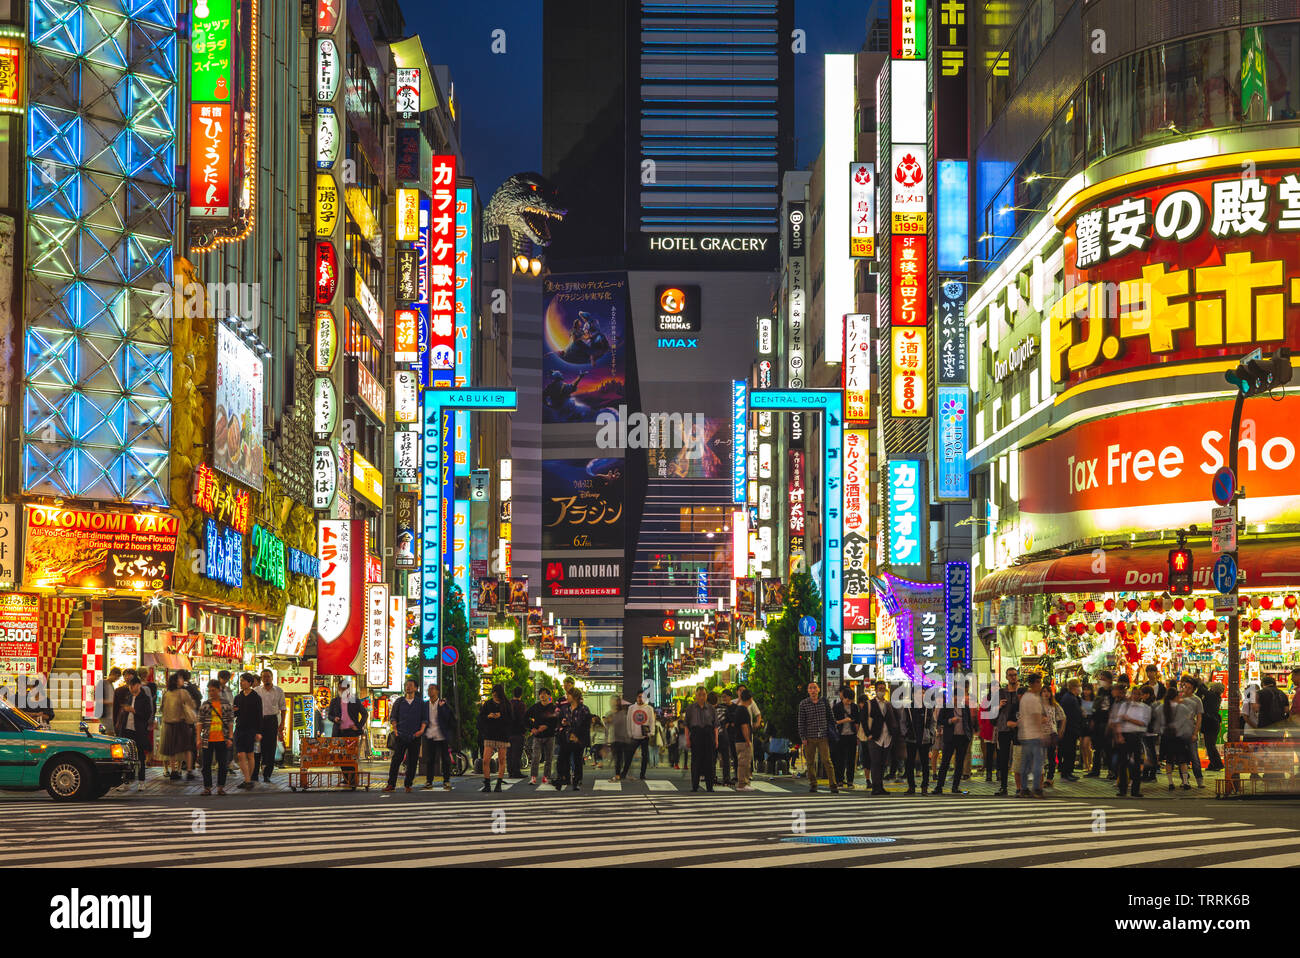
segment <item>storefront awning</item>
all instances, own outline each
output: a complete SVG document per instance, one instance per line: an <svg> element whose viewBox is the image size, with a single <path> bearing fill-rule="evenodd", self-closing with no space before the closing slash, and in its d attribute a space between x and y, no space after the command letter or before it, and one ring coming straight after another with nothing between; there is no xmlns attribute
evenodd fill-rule
<svg viewBox="0 0 1300 958"><path fill-rule="evenodd" d="M1167 586L1169 545L1128 549L1116 548L1033 562L987 575L978 584L973 597L976 602L1005 596L1132 591L1162 592ZM1245 589L1300 587L1300 540L1289 539L1242 543L1238 551L1239 566L1247 577L1239 584ZM1193 546L1194 558L1193 583L1196 590L1212 590L1211 569L1217 557L1203 541Z"/></svg>

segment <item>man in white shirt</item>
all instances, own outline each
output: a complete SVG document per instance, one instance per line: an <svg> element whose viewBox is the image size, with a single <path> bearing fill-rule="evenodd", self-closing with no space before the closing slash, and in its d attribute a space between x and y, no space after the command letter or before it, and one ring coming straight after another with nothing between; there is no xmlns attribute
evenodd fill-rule
<svg viewBox="0 0 1300 958"><path fill-rule="evenodd" d="M444 790L451 790L450 778L451 767L450 743L454 726L454 716L448 703L441 697L439 686L431 683L427 689L427 711L423 745L425 752L426 781L424 788L429 789L433 788L434 761L436 757L441 764Z"/></svg>
<svg viewBox="0 0 1300 958"><path fill-rule="evenodd" d="M100 723L111 735L115 727L114 700L116 690L116 686L122 674L121 668L113 667L106 676L97 683L96 692L96 706L99 717Z"/></svg>
<svg viewBox="0 0 1300 958"><path fill-rule="evenodd" d="M1118 797L1123 797L1131 779L1131 797L1140 797L1141 763L1143 750L1142 737L1151 720L1151 708L1141 701L1141 691L1136 685L1129 689L1129 699L1111 708L1109 722L1115 748L1119 753Z"/></svg>
<svg viewBox="0 0 1300 958"><path fill-rule="evenodd" d="M255 689L262 703L262 722L260 747L253 757L252 778L257 778L259 766L263 769L263 782L270 783L275 760L277 743L281 741L287 709L286 696L282 689L274 684L274 675L270 669L264 669L261 673L261 685Z"/></svg>
<svg viewBox="0 0 1300 958"><path fill-rule="evenodd" d="M653 709L644 703L644 693L638 692L635 704L626 711L630 744L625 753L625 763L618 773L625 780L628 776L632 762L639 749L641 757L640 778L644 781L648 764L648 754L649 744L653 737L656 723L656 717Z"/></svg>

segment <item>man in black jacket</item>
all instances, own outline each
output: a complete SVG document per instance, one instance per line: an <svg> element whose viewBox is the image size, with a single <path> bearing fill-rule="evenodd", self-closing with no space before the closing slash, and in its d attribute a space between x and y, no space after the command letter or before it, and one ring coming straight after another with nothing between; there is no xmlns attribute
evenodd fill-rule
<svg viewBox="0 0 1300 958"><path fill-rule="evenodd" d="M137 783L134 790L138 792L140 783L145 781L145 764L149 749L149 727L153 720L154 711L152 698L137 675L131 675L128 685L128 694L124 696L123 703L116 712L117 735L130 739L135 745L138 773Z"/></svg>
<svg viewBox="0 0 1300 958"><path fill-rule="evenodd" d="M551 691L547 688L540 688L537 693L537 701L525 712L525 722L532 735L531 752L531 770L530 783L536 785L538 781L539 764L542 769L541 784L548 784L552 773L552 757L556 734L560 721L557 707L552 700Z"/></svg>
<svg viewBox="0 0 1300 958"><path fill-rule="evenodd" d="M999 787L998 796L1006 796L1008 792L1008 778L1014 757L1012 748L1017 744L1017 730L1020 692L1018 684L1018 670L1012 666L1005 671L1007 684L999 690L998 709L995 724L997 735L997 756ZM1021 790L1020 785L1020 774L1017 761L1015 775L1018 795Z"/></svg>
<svg viewBox="0 0 1300 958"><path fill-rule="evenodd" d="M967 690L963 687L955 693L961 704L955 707L946 707L939 710L938 725L942 735L942 755L936 786L932 794L941 795L950 762L953 758L953 780L951 790L952 794L959 794L966 755L973 733L977 728L974 711L970 706Z"/></svg>
<svg viewBox="0 0 1300 958"><path fill-rule="evenodd" d="M516 686L512 690L509 706L511 723L507 761L508 777L515 779L522 778L521 761L524 745L526 727L525 722L526 706L522 699L522 688Z"/></svg>
<svg viewBox="0 0 1300 958"><path fill-rule="evenodd" d="M425 789L432 789L436 758L441 765L443 776L443 790L449 790L452 764L451 755L451 746L455 736L457 722L451 706L441 695L438 684L430 684L427 689L426 710L426 726L423 738L424 759L426 774Z"/></svg>
<svg viewBox="0 0 1300 958"><path fill-rule="evenodd" d="M1222 771L1223 764L1217 748L1217 742L1221 727L1220 709L1222 702L1219 684L1208 685L1201 680L1199 676L1195 676L1196 689L1195 694L1203 705L1202 731L1208 763L1206 771Z"/></svg>
<svg viewBox="0 0 1300 958"><path fill-rule="evenodd" d="M1109 780L1115 778L1115 770L1111 768L1110 723L1110 711L1113 705L1117 704L1112 686L1113 674L1108 670L1102 670L1097 677L1092 718L1093 767L1083 777L1100 777L1102 767L1107 769L1107 776Z"/></svg>
<svg viewBox="0 0 1300 958"><path fill-rule="evenodd" d="M417 768L420 742L426 728L424 701L417 695L415 680L408 679L405 683L405 695L395 701L390 712L390 722L396 743L390 764L388 784L383 791L390 792L395 790L398 772L404 759L406 763L404 783L406 793L411 791Z"/></svg>
<svg viewBox="0 0 1300 958"><path fill-rule="evenodd" d="M851 688L846 685L840 688L840 700L833 705L833 717L838 728L839 734L832 756L839 784L848 789L854 789L855 760L857 749L857 732L860 716Z"/></svg>
<svg viewBox="0 0 1300 958"><path fill-rule="evenodd" d="M868 733L870 752L872 795L889 795L884 786L885 767L895 743L900 737L900 724L897 711L890 701L890 687L884 680L875 682L875 698L871 701L865 720L868 724Z"/></svg>
<svg viewBox="0 0 1300 958"><path fill-rule="evenodd" d="M1080 696L1081 686L1080 679L1069 679L1065 691L1060 693L1057 700L1065 715L1065 724L1059 744L1058 752L1059 766L1062 780L1070 782L1077 781L1074 770L1077 746L1083 727L1083 717Z"/></svg>

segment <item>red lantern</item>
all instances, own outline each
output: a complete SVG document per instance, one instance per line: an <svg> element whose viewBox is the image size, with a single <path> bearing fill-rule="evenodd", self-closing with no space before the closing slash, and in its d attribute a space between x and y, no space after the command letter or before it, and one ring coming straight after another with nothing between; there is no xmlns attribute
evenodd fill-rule
<svg viewBox="0 0 1300 958"><path fill-rule="evenodd" d="M1211 633L1216 633L1218 626L1218 619L1209 619L1206 624L1206 629Z"/></svg>
<svg viewBox="0 0 1300 958"><path fill-rule="evenodd" d="M1107 598L1104 602L1104 606L1105 610L1109 612L1114 610L1115 606L1115 602L1113 598Z"/></svg>
<svg viewBox="0 0 1300 958"><path fill-rule="evenodd" d="M1283 601L1287 609L1292 609L1296 608L1297 604L1296 596L1292 594L1288 594Z"/></svg>
<svg viewBox="0 0 1300 958"><path fill-rule="evenodd" d="M1095 625L1095 630L1097 634L1102 635L1106 630L1105 625L1102 621L1098 621Z"/></svg>
<svg viewBox="0 0 1300 958"><path fill-rule="evenodd" d="M1057 613L1051 613L1048 618L1048 624L1053 627L1057 626L1059 621Z"/></svg>
<svg viewBox="0 0 1300 958"><path fill-rule="evenodd" d="M1132 613L1137 611L1139 604L1137 600L1133 599L1129 599L1125 606L1128 612Z"/></svg>
<svg viewBox="0 0 1300 958"><path fill-rule="evenodd" d="M1183 623L1183 628L1186 634L1192 634L1195 630L1195 622L1188 620Z"/></svg>
<svg viewBox="0 0 1300 958"><path fill-rule="evenodd" d="M1076 610L1076 606L1074 602L1068 601L1066 604L1066 612L1069 614L1073 614Z"/></svg>
<svg viewBox="0 0 1300 958"><path fill-rule="evenodd" d="M1087 628L1086 623L1079 622L1074 624L1074 630L1077 635L1082 635L1086 632Z"/></svg>
<svg viewBox="0 0 1300 958"><path fill-rule="evenodd" d="M1125 621L1122 620L1116 623L1116 628L1118 632L1122 635L1127 635L1127 625Z"/></svg>
<svg viewBox="0 0 1300 958"><path fill-rule="evenodd" d="M1261 620L1257 618L1253 618L1250 622L1250 627L1253 632L1260 632L1262 625Z"/></svg>
<svg viewBox="0 0 1300 958"><path fill-rule="evenodd" d="M1152 598L1150 605L1151 611L1159 613L1163 611L1163 604L1161 599L1157 598Z"/></svg>
<svg viewBox="0 0 1300 958"><path fill-rule="evenodd" d="M1266 595L1259 598L1259 605L1261 609L1267 610L1271 608L1272 604L1271 597Z"/></svg>
<svg viewBox="0 0 1300 958"><path fill-rule="evenodd" d="M1173 602L1173 606L1175 611L1183 611L1185 607L1185 603L1182 597L1176 597Z"/></svg>
<svg viewBox="0 0 1300 958"><path fill-rule="evenodd" d="M1151 630L1151 622L1144 620L1140 624L1140 630L1143 635L1149 634Z"/></svg>
<svg viewBox="0 0 1300 958"><path fill-rule="evenodd" d="M1241 595L1239 598L1239 606L1249 606L1249 597L1246 595Z"/></svg>
<svg viewBox="0 0 1300 958"><path fill-rule="evenodd" d="M1201 612L1205 611L1206 607L1206 600L1203 598L1197 598L1194 602L1194 607L1196 611Z"/></svg>
<svg viewBox="0 0 1300 958"><path fill-rule="evenodd" d="M1165 619L1162 626L1163 630L1167 633L1173 632L1174 627L1174 622L1170 619Z"/></svg>
<svg viewBox="0 0 1300 958"><path fill-rule="evenodd" d="M1276 633L1280 633L1283 629L1283 620L1279 618L1273 620L1270 626L1271 630Z"/></svg>
<svg viewBox="0 0 1300 958"><path fill-rule="evenodd" d="M1085 612L1090 614L1095 612L1096 605L1093 600L1090 599L1085 602L1084 608Z"/></svg>

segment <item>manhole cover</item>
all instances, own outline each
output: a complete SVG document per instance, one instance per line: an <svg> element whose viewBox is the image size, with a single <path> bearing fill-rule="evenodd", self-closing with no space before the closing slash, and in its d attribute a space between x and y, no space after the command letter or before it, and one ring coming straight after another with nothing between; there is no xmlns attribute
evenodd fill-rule
<svg viewBox="0 0 1300 958"><path fill-rule="evenodd" d="M896 842L895 838L881 837L853 836L798 836L783 838L783 842L826 845L864 845L887 844Z"/></svg>

